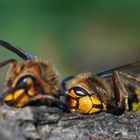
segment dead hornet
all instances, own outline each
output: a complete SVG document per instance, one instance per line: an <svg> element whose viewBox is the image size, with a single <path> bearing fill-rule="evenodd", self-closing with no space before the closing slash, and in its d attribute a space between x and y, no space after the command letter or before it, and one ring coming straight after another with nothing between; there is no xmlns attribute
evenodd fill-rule
<svg viewBox="0 0 140 140"><path fill-rule="evenodd" d="M140 62L136 62L134 63L133 63L121 66L102 72L95 75L91 73L82 73L76 76L71 76L64 79L62 83L62 86L66 94L66 101L71 112L79 111L85 114L91 114L101 112L108 112L117 115L123 114L126 111L132 110L136 111L140 111L140 77L137 76L130 73L123 72L122 68L123 69L127 69L131 67L138 67L140 66Z"/></svg>
<svg viewBox="0 0 140 140"><path fill-rule="evenodd" d="M2 104L4 103L12 107L23 107L27 105L34 105L36 106L41 104L45 104L54 106L61 107L65 106L63 102L61 102L58 98L58 92L59 88L58 77L54 68L48 61L39 60L39 59L33 57L33 56L19 48L17 48L10 44L4 41L0 40L0 45L7 49L8 49L16 54L24 60L23 63L17 64L17 60L13 59L9 59L0 63L0 68L10 63L10 67L7 73L5 82L4 86L4 90L0 98L0 103Z"/></svg>

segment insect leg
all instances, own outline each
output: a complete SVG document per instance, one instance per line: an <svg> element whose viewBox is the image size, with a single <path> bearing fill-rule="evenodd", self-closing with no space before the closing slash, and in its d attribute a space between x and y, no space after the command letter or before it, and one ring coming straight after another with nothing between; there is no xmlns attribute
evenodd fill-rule
<svg viewBox="0 0 140 140"><path fill-rule="evenodd" d="M52 96L48 95L44 95L38 94L37 96L33 97L30 101L26 103L23 107L28 106L37 106L44 105L48 106L57 107L65 111L68 111L68 108L66 104L58 99Z"/></svg>
<svg viewBox="0 0 140 140"><path fill-rule="evenodd" d="M15 66L16 68L17 60L13 59L10 59L0 62L0 68L10 63L11 63L13 69Z"/></svg>
<svg viewBox="0 0 140 140"><path fill-rule="evenodd" d="M113 76L112 77L113 81L114 91L115 98L117 102L117 104L119 107L123 107L124 104L125 110L125 111L129 111L128 98L128 93L121 79L120 75L118 71L114 71L116 72L113 72Z"/></svg>
<svg viewBox="0 0 140 140"><path fill-rule="evenodd" d="M119 74L127 78L135 81L139 83L140 83L140 77L138 76L137 76L123 72L120 71Z"/></svg>

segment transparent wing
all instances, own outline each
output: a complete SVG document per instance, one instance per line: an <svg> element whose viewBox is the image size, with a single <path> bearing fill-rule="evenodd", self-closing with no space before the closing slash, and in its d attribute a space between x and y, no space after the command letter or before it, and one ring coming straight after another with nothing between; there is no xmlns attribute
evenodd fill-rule
<svg viewBox="0 0 140 140"><path fill-rule="evenodd" d="M115 71L126 71L133 72L139 75L140 73L140 61L135 61L137 62L133 62L125 65L118 66L114 68L109 69L102 72L97 73L97 77L98 76L102 78L108 78L112 77L112 72Z"/></svg>

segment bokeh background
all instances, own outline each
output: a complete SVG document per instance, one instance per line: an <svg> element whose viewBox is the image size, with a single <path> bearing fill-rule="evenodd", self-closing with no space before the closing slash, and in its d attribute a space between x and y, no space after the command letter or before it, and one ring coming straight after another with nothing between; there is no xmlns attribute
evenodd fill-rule
<svg viewBox="0 0 140 140"><path fill-rule="evenodd" d="M26 1L12 0L0 0L0 38L9 42L30 52L39 57L47 60L51 60L55 65L62 77L79 73L85 71L98 72L119 65L135 61L136 60L140 60L140 0L118 0L114 1L108 0L43 0L30 0ZM21 60L17 56L10 52L0 47L0 61L10 58L15 58ZM1 72L3 77L3 71L6 72L2 68Z"/></svg>

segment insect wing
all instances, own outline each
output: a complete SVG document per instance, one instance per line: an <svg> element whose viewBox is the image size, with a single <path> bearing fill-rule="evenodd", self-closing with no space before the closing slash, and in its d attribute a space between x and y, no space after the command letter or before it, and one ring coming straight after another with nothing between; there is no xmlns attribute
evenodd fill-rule
<svg viewBox="0 0 140 140"><path fill-rule="evenodd" d="M128 71L133 72L137 74L140 74L140 61L135 61L137 62L133 62L128 64L115 67L104 71L99 73L97 73L97 77L98 76L102 78L108 78L112 77L112 73L115 71Z"/></svg>

